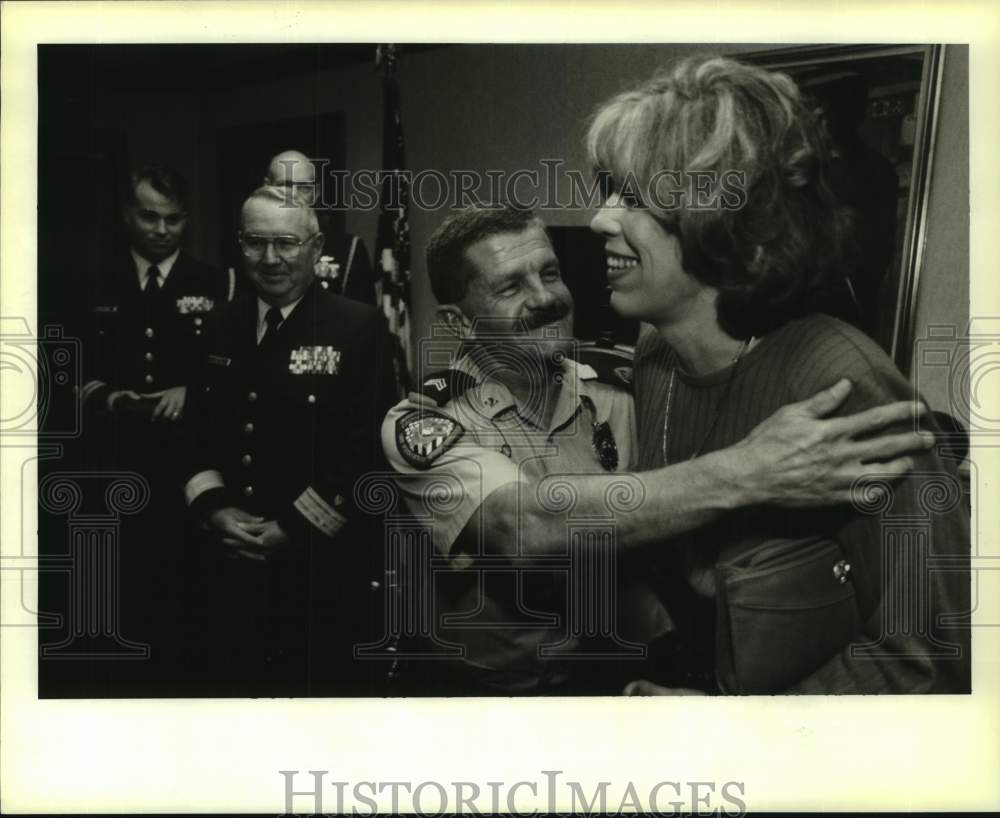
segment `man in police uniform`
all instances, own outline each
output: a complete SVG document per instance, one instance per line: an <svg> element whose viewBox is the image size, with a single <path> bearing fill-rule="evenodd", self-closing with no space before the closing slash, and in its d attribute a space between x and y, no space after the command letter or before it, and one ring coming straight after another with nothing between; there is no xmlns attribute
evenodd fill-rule
<svg viewBox="0 0 1000 818"><path fill-rule="evenodd" d="M130 173L122 217L130 243L112 256L106 268L94 272L87 286L93 295L81 328L85 378L80 394L85 420L82 460L86 469L125 469L140 473L150 484L149 502L138 516L123 521L121 541L119 620L125 637L151 646L150 663L117 664L120 675L144 672L157 684L168 677L176 665L174 650L179 647L178 617L182 615L185 562L175 544L180 539L183 508L176 488L178 463L175 457L182 436L189 389L198 372L216 309L230 296L228 278L184 252L181 246L189 216L185 181L175 170L159 165L149 165Z"/></svg>
<svg viewBox="0 0 1000 818"><path fill-rule="evenodd" d="M365 246L359 237L334 228L328 211L320 209L317 214L321 230L325 237L324 250L317 263L317 274L325 285L335 293L369 304L375 304L375 277ZM284 188L293 192L314 208L322 204L320 200L321 186L317 183L315 166L305 154L296 150L285 150L271 158L263 184Z"/></svg>
<svg viewBox="0 0 1000 818"><path fill-rule="evenodd" d="M205 590L215 602L212 652L231 693L288 695L328 691L351 692L360 675L350 651L367 616L359 595L369 579L361 567L368 555L381 550L365 539L363 521L355 520L353 493L356 478L379 463L378 425L391 396L391 375L383 357L383 331L375 309L332 294L318 285L313 268L324 244L314 212L283 188L261 187L243 205L239 241L252 291L234 301L221 318L219 334L207 360L205 382L196 404L199 414L186 471L185 494L194 518L202 522L210 538Z"/></svg>
<svg viewBox="0 0 1000 818"><path fill-rule="evenodd" d="M453 570L435 578L432 650L460 646L462 660L424 662L432 692L512 695L594 690L573 677L564 663L543 658L545 645L574 649L573 635L566 632L565 588L545 560L566 555L566 507L558 508L559 491L570 497L576 518L608 516L608 492L630 466L635 443L632 396L570 359L573 303L543 224L531 213L505 208L463 210L445 221L430 240L426 261L441 320L463 339L462 353L451 370L424 378L422 394L414 394L391 410L382 426L383 446L411 514L432 520L433 549ZM766 502L799 505L844 501L854 480L866 470L852 435L913 413L909 403L858 416L855 426L817 419L840 404L850 387L842 383L804 403L784 408L734 448L641 475L643 502L615 519L618 547L632 550L704 524L728 508ZM637 636L649 642L666 631L670 621L639 584L622 583L621 610L639 609ZM897 450L929 445L929 441L915 434ZM890 471L913 466L903 457L885 467ZM562 488L545 489L559 475L567 476Z"/></svg>

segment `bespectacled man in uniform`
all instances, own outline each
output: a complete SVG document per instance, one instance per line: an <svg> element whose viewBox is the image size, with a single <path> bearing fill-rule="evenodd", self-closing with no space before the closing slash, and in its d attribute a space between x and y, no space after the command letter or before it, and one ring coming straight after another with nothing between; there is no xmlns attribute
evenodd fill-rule
<svg viewBox="0 0 1000 818"><path fill-rule="evenodd" d="M378 425L392 394L391 370L385 366L383 329L376 310L333 294L317 284L314 267L324 244L313 210L283 188L261 187L243 205L239 238L245 274L253 287L222 316L219 333L207 359L205 383L198 396L199 418L187 459L185 494L192 514L207 530L205 582L213 616L209 649L217 674L213 680L232 692L280 695L361 691L351 649L367 617L359 588L368 586L361 563L380 548L369 540L352 498L355 480L379 462Z"/></svg>

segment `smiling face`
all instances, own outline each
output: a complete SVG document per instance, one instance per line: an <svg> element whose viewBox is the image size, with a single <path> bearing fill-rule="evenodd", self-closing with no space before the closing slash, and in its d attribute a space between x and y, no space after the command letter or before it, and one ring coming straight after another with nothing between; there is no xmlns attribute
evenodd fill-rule
<svg viewBox="0 0 1000 818"><path fill-rule="evenodd" d="M242 216L242 236L263 239L289 238L301 243L296 249L279 254L273 241L268 241L260 257L251 256L244 252L244 265L246 273L263 301L274 306L284 306L295 301L303 295L314 278L314 266L322 248L322 235L311 229L308 211L263 198L253 197L244 204Z"/></svg>
<svg viewBox="0 0 1000 818"><path fill-rule="evenodd" d="M591 222L591 229L605 238L608 283L611 289L611 306L622 316L637 319L661 326L682 320L696 303L702 303L711 292L709 288L683 270L680 240L669 232L645 209L625 205L617 194L612 194Z"/></svg>
<svg viewBox="0 0 1000 818"><path fill-rule="evenodd" d="M180 202L159 192L145 179L136 184L133 194L133 201L125 208L124 219L132 246L140 256L155 264L164 260L176 251L180 245L186 223L187 216Z"/></svg>
<svg viewBox="0 0 1000 818"><path fill-rule="evenodd" d="M532 223L523 231L497 234L478 241L466 250L465 257L475 270L465 295L457 305L467 330L476 318L490 318L490 329L506 332L527 330L527 337L545 339L568 347L572 341L573 315L573 299L562 278L559 264L545 230L540 223Z"/></svg>

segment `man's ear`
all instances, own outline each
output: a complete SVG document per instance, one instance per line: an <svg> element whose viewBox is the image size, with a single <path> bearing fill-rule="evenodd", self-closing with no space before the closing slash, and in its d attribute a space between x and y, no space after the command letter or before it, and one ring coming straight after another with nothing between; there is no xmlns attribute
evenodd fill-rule
<svg viewBox="0 0 1000 818"><path fill-rule="evenodd" d="M316 245L316 250L317 258L321 255L325 244L326 236L322 231L318 231L317 235L313 239Z"/></svg>
<svg viewBox="0 0 1000 818"><path fill-rule="evenodd" d="M438 322L446 326L449 332L457 337L462 338L468 337L471 329L471 322L465 315L461 308L453 304L444 304L437 308L436 315Z"/></svg>

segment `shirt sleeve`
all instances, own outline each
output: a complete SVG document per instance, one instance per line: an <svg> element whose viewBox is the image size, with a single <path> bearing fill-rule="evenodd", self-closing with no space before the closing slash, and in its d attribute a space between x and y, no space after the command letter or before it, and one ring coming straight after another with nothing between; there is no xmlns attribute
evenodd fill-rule
<svg viewBox="0 0 1000 818"><path fill-rule="evenodd" d="M415 412L451 416L409 401L404 401L389 411L382 426L382 444L397 485L410 514L426 520L431 527L433 545L436 553L449 558L456 568L466 567L472 560L467 551L454 548L462 531L492 493L506 486L524 481L517 466L502 454L482 446L465 430L425 468L414 466L401 451L400 425Z"/></svg>
<svg viewBox="0 0 1000 818"><path fill-rule="evenodd" d="M874 509L858 503L835 534L852 566L862 598L863 629L858 639L788 691L798 693L891 693L966 692L969 688L969 628L964 619L970 609L969 578L970 521L962 486L954 465L932 450L917 458L912 474L891 486L886 502ZM914 389L870 340L846 331L828 343L827 362L834 361L828 373L821 372L808 390L846 374L855 385L841 413L850 414L892 401L915 398ZM931 420L923 423L937 432Z"/></svg>

